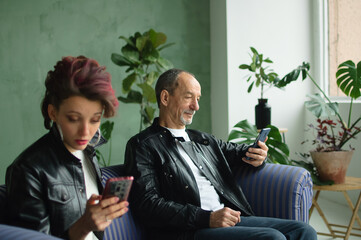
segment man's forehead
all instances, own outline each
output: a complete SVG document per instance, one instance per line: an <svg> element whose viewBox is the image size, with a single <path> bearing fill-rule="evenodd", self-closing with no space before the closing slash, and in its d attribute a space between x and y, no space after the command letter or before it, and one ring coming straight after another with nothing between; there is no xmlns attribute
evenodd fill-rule
<svg viewBox="0 0 361 240"><path fill-rule="evenodd" d="M191 75L183 72L183 73L180 74L178 78L178 86L182 87L183 88L198 88L200 89L201 87L198 81Z"/></svg>

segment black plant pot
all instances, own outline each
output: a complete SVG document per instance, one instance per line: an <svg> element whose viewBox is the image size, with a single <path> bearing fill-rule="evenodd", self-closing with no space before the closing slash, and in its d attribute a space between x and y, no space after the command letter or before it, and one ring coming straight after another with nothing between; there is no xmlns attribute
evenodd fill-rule
<svg viewBox="0 0 361 240"><path fill-rule="evenodd" d="M266 127L269 124L271 124L271 106L267 103L268 99L258 99L258 103L255 107L255 116L257 129L261 129Z"/></svg>

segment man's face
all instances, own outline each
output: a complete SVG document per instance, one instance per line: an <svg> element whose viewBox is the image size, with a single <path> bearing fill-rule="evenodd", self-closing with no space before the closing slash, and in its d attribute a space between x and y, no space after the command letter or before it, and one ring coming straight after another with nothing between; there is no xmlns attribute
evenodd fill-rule
<svg viewBox="0 0 361 240"><path fill-rule="evenodd" d="M178 87L174 90L173 95L169 94L166 104L165 112L164 116L166 120L165 121L165 127L176 129L181 129L188 125L192 123L193 116L199 108L199 102L201 95L201 88L199 83L192 75L183 72L179 74L178 79Z"/></svg>

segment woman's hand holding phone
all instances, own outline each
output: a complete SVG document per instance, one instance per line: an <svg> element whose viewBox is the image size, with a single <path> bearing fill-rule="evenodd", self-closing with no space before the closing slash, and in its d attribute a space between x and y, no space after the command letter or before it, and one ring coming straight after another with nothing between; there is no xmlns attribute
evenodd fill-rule
<svg viewBox="0 0 361 240"><path fill-rule="evenodd" d="M118 197L114 196L109 197L104 199L102 195L97 195L93 194L87 202L85 212L69 229L68 235L70 239L84 239L90 232L95 231L104 231L106 227L110 225L113 219L120 217L128 211L128 207L129 203L126 201L122 201L120 202Z"/></svg>

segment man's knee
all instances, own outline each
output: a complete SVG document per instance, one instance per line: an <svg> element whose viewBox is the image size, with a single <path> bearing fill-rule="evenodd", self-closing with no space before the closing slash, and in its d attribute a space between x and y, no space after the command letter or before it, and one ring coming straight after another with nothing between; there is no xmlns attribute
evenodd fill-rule
<svg viewBox="0 0 361 240"><path fill-rule="evenodd" d="M303 239L312 240L317 240L317 233L313 227L308 224L305 223L302 231L303 233Z"/></svg>
<svg viewBox="0 0 361 240"><path fill-rule="evenodd" d="M266 230L262 235L264 235L259 239L263 239L278 240L286 240L286 238L282 233L275 229L270 228Z"/></svg>
<svg viewBox="0 0 361 240"><path fill-rule="evenodd" d="M302 222L296 222L298 223L297 234L296 234L297 236L291 238L291 239L308 240L317 240L317 233L313 227L306 223Z"/></svg>

